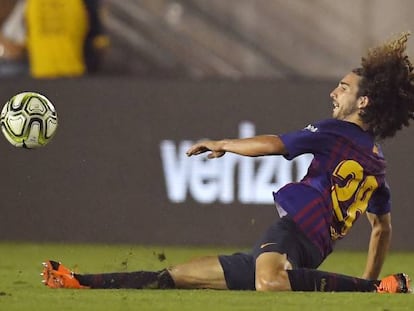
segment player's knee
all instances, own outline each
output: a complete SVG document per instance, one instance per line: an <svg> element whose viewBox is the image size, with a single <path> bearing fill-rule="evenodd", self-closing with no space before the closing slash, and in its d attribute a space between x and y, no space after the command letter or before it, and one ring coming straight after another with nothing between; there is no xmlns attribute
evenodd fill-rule
<svg viewBox="0 0 414 311"><path fill-rule="evenodd" d="M260 274L256 275L255 285L257 291L287 291L291 289L287 273L285 270L281 270L283 271L280 271L276 274L271 275L267 274Z"/></svg>
<svg viewBox="0 0 414 311"><path fill-rule="evenodd" d="M256 261L256 266L255 285L257 291L286 291L291 289L289 279L287 274L286 269L290 269L293 267L287 259L287 255L274 252L267 252L259 255Z"/></svg>

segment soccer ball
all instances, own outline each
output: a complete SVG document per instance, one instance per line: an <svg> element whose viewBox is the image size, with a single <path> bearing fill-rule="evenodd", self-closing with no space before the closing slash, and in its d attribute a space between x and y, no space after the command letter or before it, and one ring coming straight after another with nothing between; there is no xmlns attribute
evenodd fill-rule
<svg viewBox="0 0 414 311"><path fill-rule="evenodd" d="M6 139L13 145L17 147L32 148L40 147L46 145L52 138L56 131L58 123L57 113L52 103L44 96L35 92L24 92L16 95L6 102L0 114L0 119L1 129Z"/></svg>

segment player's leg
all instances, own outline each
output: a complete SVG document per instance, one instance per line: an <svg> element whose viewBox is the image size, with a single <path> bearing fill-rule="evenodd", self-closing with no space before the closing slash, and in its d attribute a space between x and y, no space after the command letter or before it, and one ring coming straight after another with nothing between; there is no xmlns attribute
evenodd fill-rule
<svg viewBox="0 0 414 311"><path fill-rule="evenodd" d="M181 289L201 289L205 288L214 289L227 289L224 273L217 256L205 256L155 272L151 271L142 271L119 273L114 273L79 275L75 275L81 285L87 286L91 288L116 288L153 289L170 289L174 288Z"/></svg>
<svg viewBox="0 0 414 311"><path fill-rule="evenodd" d="M317 267L324 260L314 245L310 243L303 243L308 241L304 235L298 228L292 219L288 217L284 217L279 220L277 220L266 230L261 238L257 242L252 252L254 258L255 268L255 286L257 291L286 291L291 289L288 275L286 271L295 267Z"/></svg>
<svg viewBox="0 0 414 311"><path fill-rule="evenodd" d="M370 280L329 272L312 269L300 268L301 269L286 270L292 290L297 291L311 291L334 292L377 292L400 293L404 293L408 292L409 280L401 277L402 274L393 275L382 280Z"/></svg>
<svg viewBox="0 0 414 311"><path fill-rule="evenodd" d="M271 226L265 233L263 237L254 248L253 255L256 259L255 278L256 289L262 291L284 291L288 290L299 291L325 291L330 292L334 291L339 292L346 291L369 292L408 293L410 285L409 278L405 275L400 273L387 277L382 280L368 280L335 273L315 270L323 260L319 251L297 227L291 219L285 217Z"/></svg>
<svg viewBox="0 0 414 311"><path fill-rule="evenodd" d="M410 286L408 277L401 273L389 276L380 281L378 280L368 280L330 272L321 271L314 269L301 268L292 270L289 268L290 264L287 260L285 255L271 252L260 254L256 261L256 289L259 291L310 291L333 292L368 292L391 293L405 293L410 292Z"/></svg>
<svg viewBox="0 0 414 311"><path fill-rule="evenodd" d="M259 255L256 260L255 281L255 286L257 291L287 291L291 290L291 288L288 274L287 273L287 269L291 269L292 266L288 260L286 255L275 252L266 252Z"/></svg>
<svg viewBox="0 0 414 311"><path fill-rule="evenodd" d="M311 291L332 290L336 279L332 277L332 286L326 286L327 275L318 275L322 272L315 270L324 259L321 255L319 250L309 240L302 232L291 218L284 217L270 226L256 245L253 250L253 254L255 259L255 279L256 289L260 291L286 291L290 290Z"/></svg>
<svg viewBox="0 0 414 311"><path fill-rule="evenodd" d="M44 284L53 288L83 288L106 289L131 288L136 289L170 289L175 288L190 289L199 289L203 288L218 289L227 289L227 287L223 269L217 256L203 257L159 271L145 271L123 272L108 273L80 274L74 273L60 263L55 261L48 261L44 263L44 267L42 275Z"/></svg>
<svg viewBox="0 0 414 311"><path fill-rule="evenodd" d="M131 288L137 289L156 288L162 289L167 288L175 288L174 282L169 273L166 269L159 271L144 271L124 272L106 273L84 274L79 274L75 273L57 261L50 260L43 263L44 268L41 274L43 278L42 282L47 286L51 288L68 288L79 289L83 288L106 289Z"/></svg>
<svg viewBox="0 0 414 311"><path fill-rule="evenodd" d="M210 256L194 259L183 264L176 265L167 269L174 281L176 288L187 289L200 289L204 288L213 289L227 289L224 273L223 269L217 256Z"/></svg>

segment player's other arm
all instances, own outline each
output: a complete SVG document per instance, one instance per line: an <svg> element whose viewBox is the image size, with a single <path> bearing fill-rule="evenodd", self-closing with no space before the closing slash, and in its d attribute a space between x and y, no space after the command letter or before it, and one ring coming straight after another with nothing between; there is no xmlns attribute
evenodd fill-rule
<svg viewBox="0 0 414 311"><path fill-rule="evenodd" d="M389 213L382 215L376 215L372 213L367 212L367 216L372 228L369 245L367 261L365 271L363 277L367 279L378 279L380 273L390 244L391 236L392 232L391 221L391 214Z"/></svg>
<svg viewBox="0 0 414 311"><path fill-rule="evenodd" d="M190 147L187 153L188 156L197 155L202 153L209 152L208 158L217 158L222 156L227 152L229 152L245 156L249 156L253 157L267 155L284 155L288 153L281 139L275 135L260 135L255 137L238 139L208 140L197 143Z"/></svg>

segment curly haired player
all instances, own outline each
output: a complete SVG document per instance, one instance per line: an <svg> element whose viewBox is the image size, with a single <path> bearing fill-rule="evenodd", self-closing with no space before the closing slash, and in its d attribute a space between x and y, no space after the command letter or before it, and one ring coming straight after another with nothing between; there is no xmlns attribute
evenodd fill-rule
<svg viewBox="0 0 414 311"><path fill-rule="evenodd" d="M391 236L390 191L385 178L386 163L377 141L393 136L414 117L414 80L413 67L406 53L408 33L403 33L396 39L369 50L367 56L362 58L361 67L353 70L344 77L330 95L333 105L333 118L314 123L301 130L280 135L264 135L241 139L228 139L196 143L187 151L188 157L208 152L208 158L218 158L229 152L251 157L260 156L282 155L288 160L305 153L311 153L315 156L301 182L288 184L273 194L279 217L267 230L249 253L203 257L156 272L144 271L121 273L75 274L57 261L44 262L43 279L44 284L53 288L198 288L269 291L350 291L392 293L406 293L410 291L410 281L407 275L399 273L378 280L389 245ZM372 227L365 271L362 278L321 271L316 269L332 251L334 243L346 236L356 220L365 212Z"/></svg>

